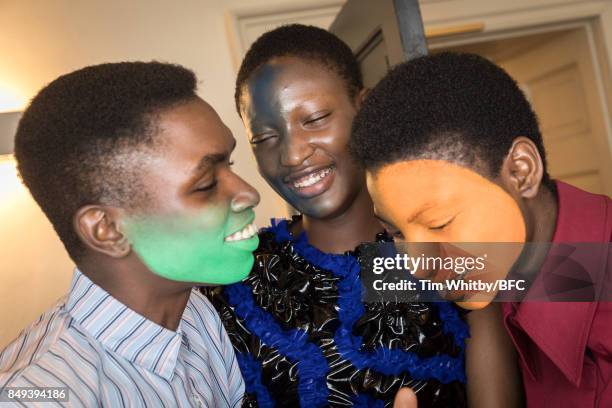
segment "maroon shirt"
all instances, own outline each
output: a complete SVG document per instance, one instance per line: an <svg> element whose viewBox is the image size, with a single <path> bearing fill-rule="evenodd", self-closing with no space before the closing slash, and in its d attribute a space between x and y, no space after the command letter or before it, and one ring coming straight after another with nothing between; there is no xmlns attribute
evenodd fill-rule
<svg viewBox="0 0 612 408"><path fill-rule="evenodd" d="M528 407L612 407L612 302L525 302L503 304L505 325L518 351L526 394ZM610 242L612 237L612 200L606 196L591 194L564 183L557 181L558 197L558 213L553 242ZM610 262L603 255L602 262Z"/></svg>

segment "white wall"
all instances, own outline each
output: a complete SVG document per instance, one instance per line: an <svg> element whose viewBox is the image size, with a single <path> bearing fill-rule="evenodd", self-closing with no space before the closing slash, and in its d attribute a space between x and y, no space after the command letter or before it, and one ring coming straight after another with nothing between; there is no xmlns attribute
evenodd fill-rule
<svg viewBox="0 0 612 408"><path fill-rule="evenodd" d="M264 199L260 208L260 224L280 210L271 198L270 190L259 179L245 139L243 128L234 108L233 93L235 74L227 44L223 13L228 2L209 0L183 0L179 2L140 0L79 1L63 0L44 1L11 0L0 2L0 94L4 86L23 98L24 103L44 85L59 75L84 66L104 62L127 60L158 60L179 63L194 70L201 81L199 94L214 106L239 141L235 157L237 171L264 192Z"/></svg>

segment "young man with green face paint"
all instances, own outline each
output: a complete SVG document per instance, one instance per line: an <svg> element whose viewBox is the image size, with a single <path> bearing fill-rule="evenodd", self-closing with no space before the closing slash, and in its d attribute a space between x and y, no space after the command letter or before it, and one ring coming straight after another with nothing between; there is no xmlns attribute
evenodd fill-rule
<svg viewBox="0 0 612 408"><path fill-rule="evenodd" d="M77 266L69 294L0 353L0 388L66 386L71 404L84 406L239 406L245 387L229 340L214 309L194 286L228 284L244 279L253 265L252 251L258 246L253 210L260 198L255 190L232 172L230 157L236 141L211 107L196 95L196 78L190 70L170 64L133 62L92 66L61 76L39 92L23 115L16 136L16 157L21 177L52 224Z"/></svg>
<svg viewBox="0 0 612 408"><path fill-rule="evenodd" d="M131 238L134 250L148 267L155 273L170 280L199 283L206 285L223 285L238 282L247 276L253 263L253 250L257 248L258 238L253 221L255 217L253 211L245 211L232 218L223 218L223 208L213 208L200 214L168 215L143 215L128 219L125 224L126 235ZM236 236L227 235L230 231L235 231Z"/></svg>

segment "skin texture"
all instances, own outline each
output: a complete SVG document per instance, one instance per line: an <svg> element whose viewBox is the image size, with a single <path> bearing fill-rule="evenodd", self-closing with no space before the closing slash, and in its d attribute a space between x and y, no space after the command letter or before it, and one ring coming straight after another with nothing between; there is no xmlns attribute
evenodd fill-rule
<svg viewBox="0 0 612 408"><path fill-rule="evenodd" d="M415 393L409 388L401 388L396 395L395 400L394 398L393 408L417 408L418 404L417 397Z"/></svg>
<svg viewBox="0 0 612 408"><path fill-rule="evenodd" d="M83 206L74 216L73 223L80 238L87 246L86 253L78 267L97 284L127 306L151 320L171 330L176 330L193 286L198 282L188 282L169 279L151 270L135 248L145 244L130 227L137 220L147 219L147 226L172 225L186 228L184 220L197 220L203 234L217 237L217 242L210 242L210 246L219 247L221 236L241 229L252 217L252 208L259 202L259 196L253 188L231 171L229 157L236 143L231 133L208 104L199 98L194 99L159 112L156 117L158 133L154 147L143 147L136 166L142 177L142 187L146 193L146 201L134 209L99 204ZM192 250L191 246L176 245L175 260ZM170 242L173 234L164 235L165 242ZM206 268L218 266L206 264ZM150 255L143 254L147 260Z"/></svg>
<svg viewBox="0 0 612 408"><path fill-rule="evenodd" d="M473 408L506 407L524 407L525 405L520 369L517 363L518 359L514 346L503 325L503 316L500 303L492 303L484 308L470 312L467 316L468 323L470 327L470 337L466 341L466 370L469 381L467 389L469 406Z"/></svg>
<svg viewBox="0 0 612 408"><path fill-rule="evenodd" d="M225 242L224 238L234 231L251 224L255 216L253 211L245 211L237 218L223 217L223 209L212 208L210 211L185 214L157 216L141 216L126 222L126 232L135 250L152 272L171 280L204 284L231 284L244 279L249 273L254 261L253 252L259 243L256 233L249 239L233 242ZM219 220L225 220L222 225Z"/></svg>
<svg viewBox="0 0 612 408"><path fill-rule="evenodd" d="M323 251L335 253L342 253L353 248L361 242L373 240L381 228L374 216L372 203L365 186L365 173L350 156L347 147L353 119L366 92L362 91L351 100L345 82L332 70L318 62L291 57L274 58L258 69L243 89L241 101L241 113L260 173L272 188L286 201L303 214L303 223L296 228L306 230L312 244ZM301 189L294 187L293 182L323 169L328 169L329 174L313 186Z"/></svg>

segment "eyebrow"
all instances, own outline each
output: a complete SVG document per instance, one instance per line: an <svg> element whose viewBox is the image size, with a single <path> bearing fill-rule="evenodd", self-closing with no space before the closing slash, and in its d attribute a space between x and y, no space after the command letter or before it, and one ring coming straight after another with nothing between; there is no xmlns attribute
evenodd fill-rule
<svg viewBox="0 0 612 408"><path fill-rule="evenodd" d="M407 220L409 223L414 221L416 219L423 213L426 211L436 207L435 203L429 201L424 204L422 208L421 208L409 217L408 216ZM383 223L393 227L397 227L395 225L386 219L381 216L375 211L374 210L374 215L377 219Z"/></svg>
<svg viewBox="0 0 612 408"><path fill-rule="evenodd" d="M233 139L232 145L228 152L220 153L216 153L208 154L203 156L198 163L194 168L192 172L194 174L200 173L209 167L227 161L230 155L234 150L236 146L236 141L237 140Z"/></svg>

